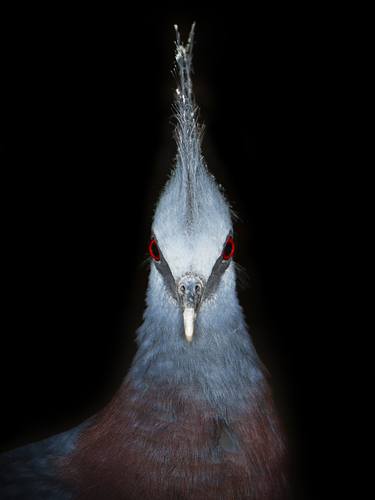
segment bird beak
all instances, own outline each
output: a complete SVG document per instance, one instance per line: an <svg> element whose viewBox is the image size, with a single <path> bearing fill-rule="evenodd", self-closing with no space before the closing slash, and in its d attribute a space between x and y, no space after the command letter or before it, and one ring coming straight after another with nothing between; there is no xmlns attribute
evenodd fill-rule
<svg viewBox="0 0 375 500"><path fill-rule="evenodd" d="M192 273L187 273L177 282L177 291L183 316L184 331L186 340L190 343L193 339L195 322L203 291L204 284L202 279L198 276Z"/></svg>
<svg viewBox="0 0 375 500"><path fill-rule="evenodd" d="M196 315L194 308L190 307L185 307L183 311L183 315L184 327L185 336L188 342L191 342L193 337L194 331L194 326Z"/></svg>

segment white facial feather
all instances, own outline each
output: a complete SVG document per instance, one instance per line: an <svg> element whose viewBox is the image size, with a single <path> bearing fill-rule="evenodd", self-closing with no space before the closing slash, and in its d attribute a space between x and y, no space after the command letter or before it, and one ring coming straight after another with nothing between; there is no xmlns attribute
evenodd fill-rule
<svg viewBox="0 0 375 500"><path fill-rule="evenodd" d="M206 178L201 177L201 184L194 186L196 203L194 211L188 209L182 193L181 178L177 169L167 185L157 207L154 219L153 230L161 250L169 265L173 274L177 278L186 272L195 272L207 279L215 262L221 253L227 236L232 227L229 207L211 177L206 173Z"/></svg>

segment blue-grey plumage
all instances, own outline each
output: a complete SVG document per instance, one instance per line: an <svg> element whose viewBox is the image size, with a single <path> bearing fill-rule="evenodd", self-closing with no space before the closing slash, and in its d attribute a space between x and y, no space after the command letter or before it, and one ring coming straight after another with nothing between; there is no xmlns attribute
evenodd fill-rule
<svg viewBox="0 0 375 500"><path fill-rule="evenodd" d="M178 82L175 105L177 154L174 168L156 206L151 231L150 254L152 258L143 323L137 332L138 349L126 379L111 403L89 422L69 432L4 455L0 464L0 498L92 499L161 500L181 498L226 500L230 498L264 500L284 498L284 445L265 374L250 337L236 291L236 270L233 258L234 245L231 209L222 191L208 170L201 151L201 129L198 122L191 81L194 25L186 45L182 45L177 28L176 59Z"/></svg>
<svg viewBox="0 0 375 500"><path fill-rule="evenodd" d="M249 383L259 375L257 356L250 340L236 292L235 263L220 259L227 236L233 232L230 206L207 168L201 152L201 133L197 118L197 109L194 101L191 78L192 64L193 25L187 45L182 45L177 31L176 58L179 78L176 96L176 109L177 125L176 130L177 154L175 167L157 205L152 226L152 234L156 237L160 249L176 284L188 276L194 276L202 282L203 296L196 313L193 338L188 345L184 340L184 323L180 305L166 285L165 274L157 271L160 263L156 262L151 266L144 323L138 332L139 349L129 377L138 379L143 369L147 376L172 380L189 388L188 380L195 388L195 381L212 400L230 403L235 398L247 397ZM205 297L205 289L218 259L222 261L222 270L218 272L215 290Z"/></svg>
<svg viewBox="0 0 375 500"><path fill-rule="evenodd" d="M87 421L70 430L10 451L0 455L0 499L34 500L71 500L73 496L73 490L66 486L59 473L59 460L63 459L73 452L79 435L90 422Z"/></svg>

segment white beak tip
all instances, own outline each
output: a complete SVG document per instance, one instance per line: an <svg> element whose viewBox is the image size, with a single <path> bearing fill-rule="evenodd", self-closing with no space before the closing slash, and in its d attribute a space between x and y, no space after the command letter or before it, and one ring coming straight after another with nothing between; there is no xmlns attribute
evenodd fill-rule
<svg viewBox="0 0 375 500"><path fill-rule="evenodd" d="M196 315L194 309L192 308L185 308L183 312L184 328L185 336L189 344L192 340L194 332L194 324Z"/></svg>

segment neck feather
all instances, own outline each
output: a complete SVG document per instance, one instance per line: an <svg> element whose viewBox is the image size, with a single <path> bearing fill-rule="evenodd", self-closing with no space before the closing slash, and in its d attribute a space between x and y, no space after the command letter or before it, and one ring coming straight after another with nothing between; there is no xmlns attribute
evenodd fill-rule
<svg viewBox="0 0 375 500"><path fill-rule="evenodd" d="M241 308L234 288L230 291L230 284L220 290L214 300L202 306L197 317L193 342L189 343L184 338L182 317L181 312L174 302L170 300L163 286L155 286L158 278L151 273L144 321L137 333L139 348L128 376L128 381L141 390L155 389L155 386L171 389L178 398L203 400L213 406L221 409L246 406L258 391L262 391L265 384L262 367L248 333Z"/></svg>

